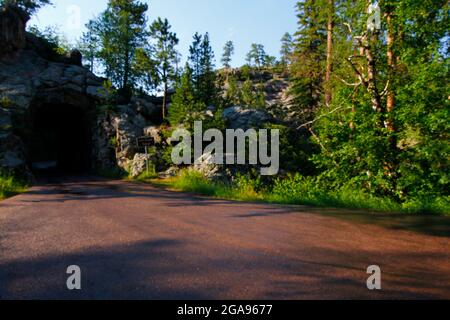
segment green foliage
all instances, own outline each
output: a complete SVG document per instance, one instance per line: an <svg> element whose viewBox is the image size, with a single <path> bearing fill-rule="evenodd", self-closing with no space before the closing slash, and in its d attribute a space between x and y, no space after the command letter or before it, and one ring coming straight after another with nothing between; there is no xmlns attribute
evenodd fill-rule
<svg viewBox="0 0 450 320"><path fill-rule="evenodd" d="M252 84L248 82L248 80L244 83L242 91L243 89L242 95L243 101L243 105L255 108L264 108L265 106L265 97L264 86L262 85L258 85L254 88Z"/></svg>
<svg viewBox="0 0 450 320"><path fill-rule="evenodd" d="M260 69L265 65L267 56L264 46L262 44L258 44L254 43L253 45L252 43L251 49L247 55L247 62L249 66L254 66L259 69Z"/></svg>
<svg viewBox="0 0 450 320"><path fill-rule="evenodd" d="M10 108L13 104L11 100L8 96L2 96L0 99L0 107L5 108Z"/></svg>
<svg viewBox="0 0 450 320"><path fill-rule="evenodd" d="M322 149L321 153L312 153L312 159L318 171L314 181L319 191L348 203L351 195L365 203L378 203L383 208L383 201L388 201L388 207L414 212L443 211L448 202L450 154L449 137L448 56L444 49L448 38L448 3L441 1L416 2L412 1L379 1L382 12L382 28L377 35L367 39L368 50L375 58L372 66L376 89L380 94L381 111L375 112L373 108L373 94L368 90L367 55L361 54L359 44L353 37L366 34L366 1L345 2L335 1L334 29L333 76L329 83L325 83L324 77L326 58L326 27L330 11L324 1L305 1L298 2L299 30L296 36L296 46L291 67L292 89L295 98L298 123L302 124L314 119L306 128L311 129L315 136L310 139ZM333 101L328 107L324 103L324 93L327 89L332 91ZM386 52L390 48L396 58L390 66ZM359 85L360 76L354 69L361 71L365 81ZM388 93L395 98L388 109ZM388 35L394 40L388 47ZM391 21L387 20L388 13L393 13ZM346 190L360 190L361 194L352 192Z"/></svg>
<svg viewBox="0 0 450 320"><path fill-rule="evenodd" d="M179 41L175 33L171 32L171 26L167 19L158 18L158 19L154 21L150 27L150 37L156 42L151 48L155 62L154 67L164 86L164 91L167 95L168 86L176 79L176 66L178 55L178 53L175 48Z"/></svg>
<svg viewBox="0 0 450 320"><path fill-rule="evenodd" d="M98 44L100 40L98 33L96 31L96 25L94 21L89 21L86 26L87 31L83 33L80 39L77 44L78 50L82 53L83 59L85 64L91 72L94 72L95 66L99 53Z"/></svg>
<svg viewBox="0 0 450 320"><path fill-rule="evenodd" d="M97 106L97 112L105 114L113 114L117 112L117 102L116 104L117 96L117 91L113 86L112 82L109 80L105 80L102 85L102 89L100 90L99 94L103 97L100 105Z"/></svg>
<svg viewBox="0 0 450 320"><path fill-rule="evenodd" d="M12 175L6 173L0 170L0 199L3 199L17 194L26 191L26 184Z"/></svg>
<svg viewBox="0 0 450 320"><path fill-rule="evenodd" d="M98 56L105 68L106 76L116 85L122 89L127 89L132 87L136 78L136 74L132 68L137 49L143 47L147 36L146 27L146 13L148 8L147 4L142 3L136 0L109 0L107 8L97 19L90 22L91 27L100 41L100 48Z"/></svg>
<svg viewBox="0 0 450 320"><path fill-rule="evenodd" d="M230 64L232 60L232 55L233 55L235 50L234 45L235 44L231 41L227 41L225 45L223 51L222 62L225 68L230 68L231 66Z"/></svg>
<svg viewBox="0 0 450 320"><path fill-rule="evenodd" d="M293 52L294 47L294 43L293 38L291 34L287 32L283 36L281 40L281 48L280 52L281 56L281 64L285 66L289 65L290 64Z"/></svg>
<svg viewBox="0 0 450 320"><path fill-rule="evenodd" d="M169 112L169 121L173 126L182 125L182 124L188 127L192 126L195 120L202 120L202 111L206 108L205 104L197 100L195 96L195 86L192 71L188 64L185 69L185 70L177 87L175 94L172 99L172 103Z"/></svg>
<svg viewBox="0 0 450 320"><path fill-rule="evenodd" d="M228 105L239 105L241 101L241 91L236 77L232 75L228 77L227 86L228 84L227 89L225 93L225 98L227 106Z"/></svg>
<svg viewBox="0 0 450 320"><path fill-rule="evenodd" d="M326 25L323 15L324 7L322 1L307 0L299 1L297 5L299 30L295 35L294 52L292 57L293 61L290 70L292 82L291 85L291 93L295 100L296 110L298 114L299 121L305 122L312 119L322 100L324 71L325 67L324 63L326 59L325 51L326 37L325 29Z"/></svg>
<svg viewBox="0 0 450 320"><path fill-rule="evenodd" d="M28 31L45 42L46 49L54 55L55 57L64 55L72 49L72 46L63 34L62 34L57 26L48 26L41 30L36 26L29 26Z"/></svg>
<svg viewBox="0 0 450 320"><path fill-rule="evenodd" d="M194 36L194 40L190 48L190 52L189 61L179 82L176 87L176 92L172 99L172 103L169 112L169 120L172 125L183 125L187 128L192 128L194 121L198 120L215 121L219 119L209 119L206 112L207 107L213 106L219 109L219 99L216 86L216 74L214 70L214 55L211 46L208 33L203 36L196 33Z"/></svg>
<svg viewBox="0 0 450 320"><path fill-rule="evenodd" d="M158 175L156 171L156 167L155 164L151 163L149 163L149 170L144 172L136 178L133 180L142 181L146 181L154 179L158 177Z"/></svg>
<svg viewBox="0 0 450 320"><path fill-rule="evenodd" d="M201 68L201 73L197 75L198 79L196 83L197 93L197 98L203 103L207 106L215 105L217 101L216 74L214 68L214 53L211 46L208 32L203 36L203 40L201 46L201 54L200 58Z"/></svg>
<svg viewBox="0 0 450 320"><path fill-rule="evenodd" d="M315 164L311 159L312 156L320 153L320 149L316 144L312 142L304 132L300 132L286 125L276 125L272 124L266 126L266 129L272 130L275 129L279 130L280 134L280 169L287 172L294 173L299 173L305 176L317 175L318 171Z"/></svg>
<svg viewBox="0 0 450 320"><path fill-rule="evenodd" d="M114 148L117 148L119 146L119 142L117 138L118 137L112 137L109 141L110 146Z"/></svg>
<svg viewBox="0 0 450 320"><path fill-rule="evenodd" d="M1 0L0 2L0 6L14 6L20 8L26 12L31 15L35 14L39 9L46 5L52 4L53 3L49 0Z"/></svg>
<svg viewBox="0 0 450 320"><path fill-rule="evenodd" d="M192 72L192 80L194 87L194 98L206 106L214 105L217 101L216 77L214 69L214 54L212 50L209 38L209 34L201 35L197 33L194 36L192 45L190 47L189 65Z"/></svg>
<svg viewBox="0 0 450 320"><path fill-rule="evenodd" d="M210 181L200 173L192 170L183 170L180 175L165 184L180 190L221 198L242 201L260 201L283 204L306 205L322 207L332 207L358 209L364 209L381 212L401 212L409 214L450 214L450 197L445 197L425 199L413 199L402 204L386 197L376 197L362 190L345 188L335 191L327 191L321 187L322 183L317 177L305 177L299 174L282 179L276 179L271 187L267 182L262 182L260 177L256 178L240 175L230 184Z"/></svg>
<svg viewBox="0 0 450 320"><path fill-rule="evenodd" d="M135 53L135 57L133 63L133 71L138 79L136 83L143 89L150 91L156 90L161 84L161 79L160 74L158 68L158 62L154 59L153 54L153 48L150 46L146 48L137 48Z"/></svg>

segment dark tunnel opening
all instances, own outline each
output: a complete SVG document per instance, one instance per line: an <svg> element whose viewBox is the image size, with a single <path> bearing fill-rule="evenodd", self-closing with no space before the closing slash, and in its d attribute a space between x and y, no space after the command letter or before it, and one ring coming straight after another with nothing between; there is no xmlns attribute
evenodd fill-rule
<svg viewBox="0 0 450 320"><path fill-rule="evenodd" d="M91 140L88 118L86 113L81 107L65 104L43 104L35 106L32 110L30 117L31 130L29 138L29 151L30 163L34 173L38 176L58 175L59 176L84 174L90 172Z"/></svg>

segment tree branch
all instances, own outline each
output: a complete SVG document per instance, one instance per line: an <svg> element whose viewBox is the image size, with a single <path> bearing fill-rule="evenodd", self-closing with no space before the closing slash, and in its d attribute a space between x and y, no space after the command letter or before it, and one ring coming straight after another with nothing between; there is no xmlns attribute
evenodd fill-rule
<svg viewBox="0 0 450 320"><path fill-rule="evenodd" d="M313 124L323 118L327 116L337 112L337 111L351 109L354 107L346 107L342 106L337 108L325 114L321 115L315 119L304 124L303 124L297 128L297 130L307 127Z"/></svg>

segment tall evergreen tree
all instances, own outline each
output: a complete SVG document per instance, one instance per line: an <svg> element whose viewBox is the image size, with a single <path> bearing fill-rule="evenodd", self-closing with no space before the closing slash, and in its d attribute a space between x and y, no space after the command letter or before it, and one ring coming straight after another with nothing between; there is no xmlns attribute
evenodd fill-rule
<svg viewBox="0 0 450 320"><path fill-rule="evenodd" d="M117 85L122 89L129 90L134 86L135 75L132 67L137 48L142 47L145 42L147 34L145 29L146 27L146 19L145 15L148 9L148 5L136 0L109 0L106 10L100 16L96 22L101 48L99 53L99 57L104 65L106 76L111 79L113 83Z"/></svg>
<svg viewBox="0 0 450 320"><path fill-rule="evenodd" d="M83 33L78 43L78 48L82 54L84 60L87 66L91 72L94 72L95 67L95 63L99 53L98 47L99 39L98 35L94 21L90 21L86 26L87 31Z"/></svg>
<svg viewBox="0 0 450 320"><path fill-rule="evenodd" d="M193 120L196 114L200 112L204 107L196 100L195 95L195 90L193 76L193 72L188 63L186 66L179 82L177 85L175 94L174 94L170 108L168 117L171 125L174 126L178 125L183 124L189 127L193 124Z"/></svg>
<svg viewBox="0 0 450 320"><path fill-rule="evenodd" d="M188 62L189 60L189 65L192 71L192 75L193 79L196 84L199 82L200 75L202 74L202 70L201 61L202 52L201 45L202 47L203 36L201 35L197 32L193 37L193 41L189 49L189 55Z"/></svg>
<svg viewBox="0 0 450 320"><path fill-rule="evenodd" d="M280 52L281 56L281 61L282 65L286 66L290 63L294 45L292 36L290 33L286 32L283 36L281 40L281 48Z"/></svg>
<svg viewBox="0 0 450 320"><path fill-rule="evenodd" d="M31 15L35 14L40 8L46 5L52 4L52 0L3 0L0 2L0 6L11 6L20 8L26 12Z"/></svg>
<svg viewBox="0 0 450 320"><path fill-rule="evenodd" d="M199 99L203 102L208 106L216 104L216 97L217 93L216 88L216 74L214 68L214 53L210 41L209 35L207 32L203 37L201 48L201 67L202 73L200 77L199 90Z"/></svg>
<svg viewBox="0 0 450 320"><path fill-rule="evenodd" d="M259 69L263 66L266 60L266 54L264 46L265 45L253 43L251 47L251 49L247 55L247 61L250 66L254 66L258 68Z"/></svg>
<svg viewBox="0 0 450 320"><path fill-rule="evenodd" d="M216 78L214 68L214 53L210 43L209 34L202 35L195 33L192 44L190 48L189 64L192 71L192 75L196 94L195 95L196 100L202 102L207 106L215 104L217 95L215 82Z"/></svg>
<svg viewBox="0 0 450 320"><path fill-rule="evenodd" d="M178 54L175 48L179 41L175 33L170 31L171 27L167 19L163 20L159 17L150 27L150 35L156 42L154 46L154 53L156 64L156 68L163 85L163 92L164 96L163 100L162 115L164 119L166 117L167 99L169 86L176 78L176 74L177 72L176 67L178 56Z"/></svg>
<svg viewBox="0 0 450 320"><path fill-rule="evenodd" d="M225 68L229 69L231 67L230 63L231 63L235 48L234 47L234 43L231 41L227 41L224 47L223 51L222 62Z"/></svg>
<svg viewBox="0 0 450 320"><path fill-rule="evenodd" d="M297 108L298 116L300 121L310 120L314 115L322 101L323 86L324 80L324 69L326 58L325 50L326 38L326 26L324 19L322 1L318 0L304 0L298 2L297 6L299 31L295 35L295 47L291 69L292 87L291 92L294 97Z"/></svg>

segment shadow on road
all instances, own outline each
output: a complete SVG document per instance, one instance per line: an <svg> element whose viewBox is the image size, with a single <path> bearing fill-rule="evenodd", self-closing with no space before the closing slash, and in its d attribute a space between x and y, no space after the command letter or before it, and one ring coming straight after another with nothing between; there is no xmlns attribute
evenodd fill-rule
<svg viewBox="0 0 450 320"><path fill-rule="evenodd" d="M165 200L167 206L185 207L196 206L226 205L231 207L246 206L269 208L272 210L252 210L247 214L236 215L235 218L259 218L271 216L294 214L313 214L336 218L354 223L374 225L393 230L404 230L437 237L450 237L450 216L427 216L400 214L388 214L363 210L353 210L326 208L318 208L303 206L285 206L256 203L247 203L207 198L190 194L174 192L139 183L119 181L113 181L95 177L71 177L47 181L41 181L40 185L30 190L27 194L35 197L21 201L27 203L63 202L81 200L86 201L106 199L139 198ZM0 208L12 204L0 203Z"/></svg>
<svg viewBox="0 0 450 320"><path fill-rule="evenodd" d="M248 252L243 256L231 252L222 256L218 254L212 258L191 252L187 243L169 239L158 239L129 245L87 249L78 253L55 255L17 261L0 262L0 299L200 299L334 299L338 298L359 299L409 298L420 299L441 298L449 295L448 278L443 279L441 274L419 269L409 274L403 269L392 273L392 266L383 273L384 290L377 292L368 291L365 282L367 278L365 257L368 253L356 252L336 251L314 248L315 254L327 258L321 262L299 258L290 259ZM67 268L70 264L80 266L82 273L82 291L70 291L66 288ZM394 259L415 259L449 259L426 253L413 256L404 256L400 253L394 257L384 257L383 261Z"/></svg>

